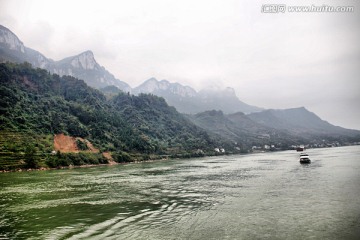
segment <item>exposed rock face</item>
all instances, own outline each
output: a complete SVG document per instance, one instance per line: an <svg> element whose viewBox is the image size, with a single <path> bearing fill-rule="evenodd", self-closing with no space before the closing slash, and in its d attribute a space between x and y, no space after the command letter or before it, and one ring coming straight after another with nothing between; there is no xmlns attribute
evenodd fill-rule
<svg viewBox="0 0 360 240"><path fill-rule="evenodd" d="M239 100L235 93L234 89L228 87L224 89L212 88L204 89L197 93L193 88L176 83L171 83L166 80L159 81L154 78L149 79L139 86L132 90L134 94L145 93L149 93L160 96L165 98L169 105L174 106L179 112L191 114L212 110L221 110L227 113L243 112L248 113L262 110L260 108L246 104Z"/></svg>
<svg viewBox="0 0 360 240"><path fill-rule="evenodd" d="M193 97L197 94L195 90L188 86L184 86L178 83L170 83L169 81L165 80L158 81L158 80L154 78L150 78L142 84L134 89L133 92L134 94L145 93L151 93L156 95L157 94L162 92L165 93L177 95L181 97Z"/></svg>
<svg viewBox="0 0 360 240"><path fill-rule="evenodd" d="M96 62L93 52L87 51L75 56L69 57L59 61L54 61L46 57L39 52L35 50L25 47L18 37L7 28L0 25L0 61L8 61L21 63L26 61L32 64L32 66L42 68L61 76L68 75L84 80L89 86L96 88L101 88L112 85L117 87L121 90L127 92L131 92L131 88L128 84L117 79L103 67Z"/></svg>
<svg viewBox="0 0 360 240"><path fill-rule="evenodd" d="M246 104L239 100L233 88L217 89L209 89L197 92L193 88L176 83L171 83L166 80L159 81L154 78L149 79L133 90L128 84L117 79L96 61L93 52L87 51L77 55L69 57L59 61L54 61L46 57L39 52L24 46L17 36L8 29L0 25L0 61L22 62L26 61L37 67L45 69L52 73L55 73L61 76L68 75L84 80L89 86L100 89L110 86L114 86L125 92L130 92L134 94L145 93L149 93L164 97L168 104L173 106L179 111L183 113L197 113L209 110L221 110L225 113L243 112L247 113L254 112L261 110L260 108Z"/></svg>
<svg viewBox="0 0 360 240"><path fill-rule="evenodd" d="M23 53L25 53L25 47L23 43L19 40L19 38L8 29L5 27L0 25L0 43L1 43L8 46L7 47L11 50L14 50L19 51Z"/></svg>
<svg viewBox="0 0 360 240"><path fill-rule="evenodd" d="M117 79L109 72L105 68L98 64L96 60L92 51L88 50L80 54L66 58L62 60L55 62L53 68L50 68L50 71L59 75L68 75L76 77L84 80L90 86L96 88L103 88L107 86L115 86L121 90L127 92L131 92L131 87L126 83Z"/></svg>
<svg viewBox="0 0 360 240"><path fill-rule="evenodd" d="M93 54L91 51L87 51L73 58L73 60L71 60L71 65L76 68L89 69L91 70L98 66L97 62L96 62Z"/></svg>

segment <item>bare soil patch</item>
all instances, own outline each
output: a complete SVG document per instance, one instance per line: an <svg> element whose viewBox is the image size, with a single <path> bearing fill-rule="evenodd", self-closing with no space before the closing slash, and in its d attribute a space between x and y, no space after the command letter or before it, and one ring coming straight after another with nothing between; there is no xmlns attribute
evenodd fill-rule
<svg viewBox="0 0 360 240"><path fill-rule="evenodd" d="M60 134L56 134L54 137L54 147L55 151L59 151L63 153L70 153L87 152L98 153L100 149L95 148L90 141L83 139L83 138L67 136L62 133ZM78 139L86 144L89 150L82 151L78 149L76 142Z"/></svg>

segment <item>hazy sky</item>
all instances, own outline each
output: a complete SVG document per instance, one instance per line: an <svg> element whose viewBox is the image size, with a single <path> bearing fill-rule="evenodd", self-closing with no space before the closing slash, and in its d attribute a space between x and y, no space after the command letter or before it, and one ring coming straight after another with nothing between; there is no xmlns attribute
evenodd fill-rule
<svg viewBox="0 0 360 240"><path fill-rule="evenodd" d="M92 50L98 63L103 66L118 78L134 87L151 77L168 80L190 86L198 90L206 86L233 87L241 100L249 104L267 108L287 108L303 106L333 124L349 128L360 128L360 0L291 0L286 1L256 0L111 0L43 0L0 0L0 23L14 32L28 47L38 50L46 56L55 60L78 54L86 50ZM354 12L348 13L310 12L261 13L262 5L271 3L292 6L355 6Z"/></svg>

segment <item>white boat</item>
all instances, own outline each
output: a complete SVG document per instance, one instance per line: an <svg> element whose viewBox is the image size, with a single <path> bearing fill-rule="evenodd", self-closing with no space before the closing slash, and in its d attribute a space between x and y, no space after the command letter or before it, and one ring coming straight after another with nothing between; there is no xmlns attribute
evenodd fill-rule
<svg viewBox="0 0 360 240"><path fill-rule="evenodd" d="M301 164L310 163L311 161L308 154L304 153L301 153L300 156L300 162Z"/></svg>

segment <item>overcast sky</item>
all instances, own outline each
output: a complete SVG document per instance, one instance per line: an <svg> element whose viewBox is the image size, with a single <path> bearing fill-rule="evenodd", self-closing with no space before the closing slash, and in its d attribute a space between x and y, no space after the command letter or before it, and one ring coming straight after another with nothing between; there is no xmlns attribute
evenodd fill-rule
<svg viewBox="0 0 360 240"><path fill-rule="evenodd" d="M98 63L103 66L118 78L134 87L152 77L191 86L197 90L208 86L233 87L239 99L249 104L267 108L289 108L303 106L333 124L360 130L360 5L358 0L293 0L289 1L257 0L98 0L36 0L32 1L20 0L0 0L0 23L14 32L28 47L38 50L46 56L55 60L78 54L86 50L92 50ZM304 6L355 6L354 13L292 13L286 10L285 13L261 13L262 5L271 3Z"/></svg>

